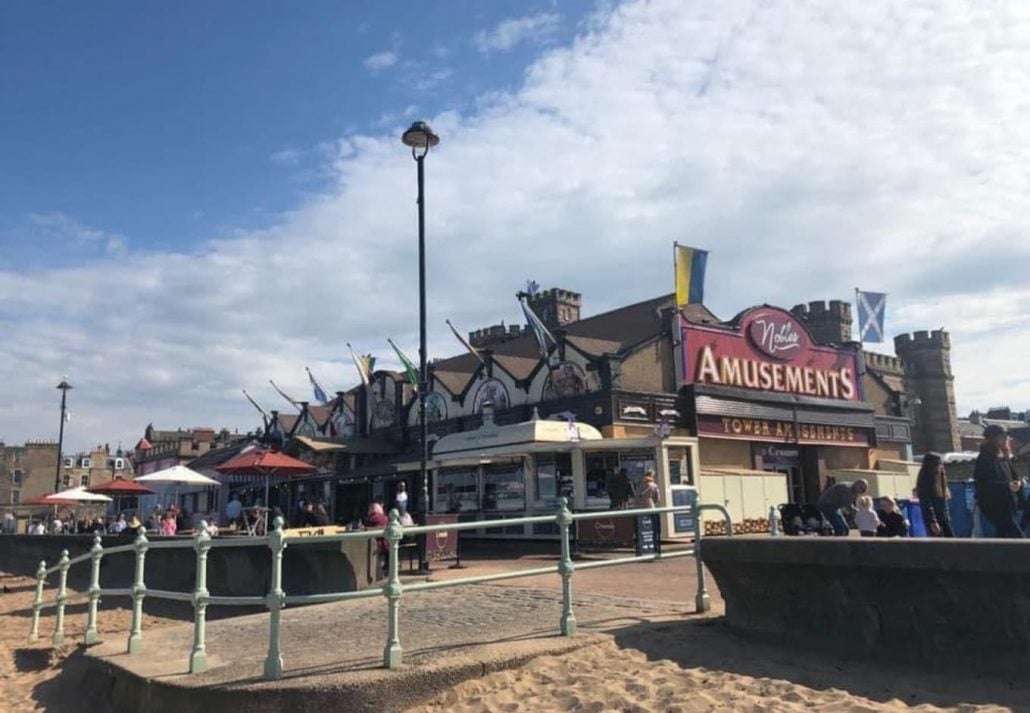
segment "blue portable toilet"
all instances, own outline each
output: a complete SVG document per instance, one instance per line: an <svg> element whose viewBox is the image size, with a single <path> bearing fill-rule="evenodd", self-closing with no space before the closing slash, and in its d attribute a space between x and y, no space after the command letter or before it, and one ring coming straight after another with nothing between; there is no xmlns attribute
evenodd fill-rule
<svg viewBox="0 0 1030 713"><path fill-rule="evenodd" d="M928 536L928 532L922 516L921 508L918 500L913 499L909 500L902 500L898 502L903 506L905 515L909 522L909 537L924 537Z"/></svg>
<svg viewBox="0 0 1030 713"><path fill-rule="evenodd" d="M971 480L964 482L949 482L949 488L952 497L949 502L949 513L955 537L971 538L973 527L973 511L975 502L973 484Z"/></svg>

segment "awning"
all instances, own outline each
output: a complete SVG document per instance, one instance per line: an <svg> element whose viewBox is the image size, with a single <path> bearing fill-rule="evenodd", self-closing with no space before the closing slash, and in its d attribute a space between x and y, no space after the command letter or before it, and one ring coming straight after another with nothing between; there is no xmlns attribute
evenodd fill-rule
<svg viewBox="0 0 1030 713"><path fill-rule="evenodd" d="M719 395L708 393L695 393L695 410L698 414L788 422L796 421L808 424L831 426L874 429L874 410L866 404L844 403L823 400L807 399L766 401L753 398L741 398L735 394Z"/></svg>
<svg viewBox="0 0 1030 713"><path fill-rule="evenodd" d="M322 440L298 435L294 440L305 447L316 452L344 452L356 454L393 454L398 452L399 448L397 444L385 440L361 438L342 441L336 440Z"/></svg>

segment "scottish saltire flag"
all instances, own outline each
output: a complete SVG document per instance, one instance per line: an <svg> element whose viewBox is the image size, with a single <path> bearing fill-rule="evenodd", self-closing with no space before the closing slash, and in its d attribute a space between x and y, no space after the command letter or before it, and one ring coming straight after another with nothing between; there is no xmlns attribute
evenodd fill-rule
<svg viewBox="0 0 1030 713"><path fill-rule="evenodd" d="M519 301L530 329L532 330L536 338L543 358L548 359L548 341L552 344L556 344L556 340L546 327L529 306L525 297L520 296Z"/></svg>
<svg viewBox="0 0 1030 713"><path fill-rule="evenodd" d="M313 394L316 401L323 405L327 405L330 400L327 393L317 381L308 367L305 367L309 377L309 380L313 389Z"/></svg>
<svg viewBox="0 0 1030 713"><path fill-rule="evenodd" d="M368 387L371 382L371 377L375 362L375 358L370 355L363 355L360 357L355 353L350 343L346 343L349 350L360 378L364 386Z"/></svg>
<svg viewBox="0 0 1030 713"><path fill-rule="evenodd" d="M419 385L419 376L418 371L414 365L410 360L397 346L390 338L388 342L394 350L404 369L408 380L412 387L417 389Z"/></svg>
<svg viewBox="0 0 1030 713"><path fill-rule="evenodd" d="M705 273L708 251L679 245L677 242L674 246L675 254L675 275L677 306L682 306L688 304L699 304L703 302Z"/></svg>
<svg viewBox="0 0 1030 713"><path fill-rule="evenodd" d="M481 364L485 366L486 363L484 358L480 351L461 335L448 318L445 322L449 327L456 338L466 349L478 359Z"/></svg>
<svg viewBox="0 0 1030 713"><path fill-rule="evenodd" d="M887 294L883 293L865 292L856 289L856 296L859 330L859 342L884 342L885 303Z"/></svg>

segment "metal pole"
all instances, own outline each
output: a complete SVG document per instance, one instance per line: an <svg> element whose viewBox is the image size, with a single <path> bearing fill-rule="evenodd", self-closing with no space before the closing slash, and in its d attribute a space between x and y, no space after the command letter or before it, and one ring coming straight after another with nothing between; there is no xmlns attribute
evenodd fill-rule
<svg viewBox="0 0 1030 713"><path fill-rule="evenodd" d="M57 597L57 604L55 628L52 638L52 642L53 646L58 646L62 644L64 640L64 631L65 609L66 603L68 598L67 593L67 577L70 566L69 554L68 550L63 550L59 562L59 587Z"/></svg>
<svg viewBox="0 0 1030 713"><path fill-rule="evenodd" d="M561 551L561 560L559 564L559 572L562 579L562 613L560 625L560 631L563 636L573 636L577 630L577 623L573 609L572 594L572 579L574 568L570 548L570 527L574 524L573 515L567 506L568 498L562 497L556 519L560 529Z"/></svg>
<svg viewBox="0 0 1030 713"><path fill-rule="evenodd" d="M397 509L391 509L389 517L389 523L386 529L386 537L389 545L388 578L383 591L388 603L388 638L384 651L384 667L388 669L394 669L401 666L403 657L402 647L399 640L399 601L402 595L402 587L399 575L399 543L403 536L403 529L399 521L399 515Z"/></svg>
<svg viewBox="0 0 1030 713"><path fill-rule="evenodd" d="M275 529L268 535L268 543L272 556L272 565L270 589L266 597L266 605L270 613L269 646L264 666L264 679L269 680L277 680L283 677L283 661L281 647L281 611L285 604L285 593L282 587L282 568L283 552L287 545L285 535L283 531L284 521L281 517L276 517L273 524Z"/></svg>
<svg viewBox="0 0 1030 713"><path fill-rule="evenodd" d="M62 391L61 404L61 410L56 468L55 471L55 478L54 493L60 492L61 488L61 472L63 441L64 426L66 418L66 400L67 390L71 388L65 379L56 387Z"/></svg>
<svg viewBox="0 0 1030 713"><path fill-rule="evenodd" d="M707 590L704 571L704 566L701 554L702 541L703 537L703 526L701 510L695 507L694 511L695 517L695 531L694 554L696 562L697 572L697 591L695 600L696 612L701 613L709 611L711 607L710 597Z"/></svg>
<svg viewBox="0 0 1030 713"><path fill-rule="evenodd" d="M206 610L209 599L209 591L207 587L207 563L208 553L211 547L211 536L207 533L207 521L201 521L194 542L194 547L197 556L196 563L196 584L193 596L193 603L195 611L194 634L194 642L189 665L189 673L202 673L207 670L206 647Z"/></svg>
<svg viewBox="0 0 1030 713"><path fill-rule="evenodd" d="M37 580L35 598L32 607L32 624L29 639L30 644L38 641L39 637L39 628L40 614L42 609L43 603L45 581L47 573L46 562L41 560L36 574Z"/></svg>
<svg viewBox="0 0 1030 713"><path fill-rule="evenodd" d="M100 598L101 589L100 584L100 570L103 553L102 538L98 533L94 538L93 546L90 551L91 557L91 575L88 593L89 597L87 627L85 634L85 644L90 645L97 643L98 638L97 617L97 610Z"/></svg>
<svg viewBox="0 0 1030 713"><path fill-rule="evenodd" d="M131 654L139 652L142 647L142 631L143 603L146 592L145 577L144 579L145 558L149 543L145 533L145 528L140 526L134 545L136 556L136 562L134 583L131 589L133 605L132 619L130 635L127 644L127 652Z"/></svg>
<svg viewBox="0 0 1030 713"><path fill-rule="evenodd" d="M428 452L428 428L425 404L428 391L427 376L426 284L425 243L424 161L425 154L416 157L418 193L418 234L419 288L419 374L418 415L420 439L420 475L421 479L420 510L420 524L426 525L429 506L429 489L427 468ZM420 536L421 541L419 570L429 572L428 551L428 535L424 533Z"/></svg>

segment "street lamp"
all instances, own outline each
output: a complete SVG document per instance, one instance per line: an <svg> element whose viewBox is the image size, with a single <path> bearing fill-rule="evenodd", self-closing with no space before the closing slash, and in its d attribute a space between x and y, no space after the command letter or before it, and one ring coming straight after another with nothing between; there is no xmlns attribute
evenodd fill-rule
<svg viewBox="0 0 1030 713"><path fill-rule="evenodd" d="M66 401L67 391L73 388L67 381L67 375L56 388L62 391L61 404L61 409L57 458L54 492L60 492L61 488L61 478L62 458L63 438L64 426L67 418L66 405Z"/></svg>
<svg viewBox="0 0 1030 713"><path fill-rule="evenodd" d="M429 490L427 467L428 453L428 431L426 419L425 401L428 393L427 369L425 242L424 161L430 149L439 143L439 138L424 121L416 121L402 134L402 142L411 149L413 158L417 163L418 217L419 308L420 313L419 330L420 345L419 352L418 418L421 445L420 450L420 464L421 490L418 512L421 524L425 525L428 510ZM429 568L426 536L423 533L420 557L420 569L427 572Z"/></svg>

